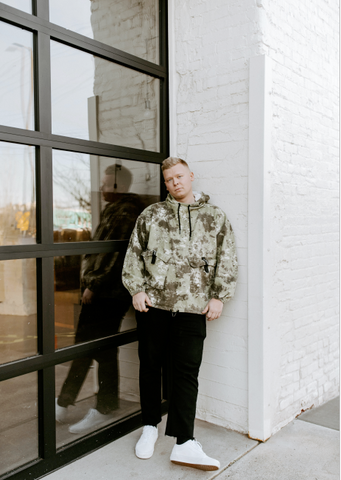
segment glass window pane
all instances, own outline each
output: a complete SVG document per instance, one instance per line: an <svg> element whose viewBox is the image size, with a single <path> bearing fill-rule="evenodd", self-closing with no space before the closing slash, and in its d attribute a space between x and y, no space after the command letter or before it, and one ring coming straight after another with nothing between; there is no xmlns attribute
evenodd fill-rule
<svg viewBox="0 0 341 480"><path fill-rule="evenodd" d="M98 240L122 240L129 239L137 217L145 207L160 200L160 166L155 164L62 151L53 150L53 205L54 241L58 242Z"/></svg>
<svg viewBox="0 0 341 480"><path fill-rule="evenodd" d="M37 458L38 458L38 411L37 372L29 374L7 380L0 383L0 404L2 415L0 433L0 474L7 472Z"/></svg>
<svg viewBox="0 0 341 480"><path fill-rule="evenodd" d="M31 130L34 129L34 100L33 77L33 34L25 30L0 21L0 56L1 62L0 85L0 124L8 126Z"/></svg>
<svg viewBox="0 0 341 480"><path fill-rule="evenodd" d="M2 2L3 3L15 8L16 8L30 14L32 14L32 0L1 0Z"/></svg>
<svg viewBox="0 0 341 480"><path fill-rule="evenodd" d="M121 274L125 252L116 253L88 254L82 257L78 255L54 257L55 275L55 345L56 349L116 334L116 333L136 327L134 311L130 295L123 285L121 279Z"/></svg>
<svg viewBox="0 0 341 480"><path fill-rule="evenodd" d="M52 130L54 134L62 135L151 151L159 151L159 100L160 80L80 51L53 41L51 45L52 118Z"/></svg>
<svg viewBox="0 0 341 480"><path fill-rule="evenodd" d="M101 0L50 0L50 21L71 30L154 63L159 63L159 0L125 0L121 1ZM64 15L67 10L68 14Z"/></svg>
<svg viewBox="0 0 341 480"><path fill-rule="evenodd" d="M0 363L5 363L31 356L37 354L37 304L36 281L36 259L18 259L14 260L0 261L0 341L1 345L0 352Z"/></svg>
<svg viewBox="0 0 341 480"><path fill-rule="evenodd" d="M0 166L1 170L0 181L0 245L14 245L32 243L36 243L36 200L35 177L35 148L27 145L21 145L10 143L0 142Z"/></svg>
<svg viewBox="0 0 341 480"><path fill-rule="evenodd" d="M138 380L139 364L137 350L137 344L133 343L122 347L109 349L98 354L95 359L85 357L63 364L56 366L56 394L58 399L56 407L56 414L57 422L56 437L57 449L93 431L113 423L140 410ZM91 409L95 409L90 418L84 419ZM99 376L102 380L99 385Z"/></svg>

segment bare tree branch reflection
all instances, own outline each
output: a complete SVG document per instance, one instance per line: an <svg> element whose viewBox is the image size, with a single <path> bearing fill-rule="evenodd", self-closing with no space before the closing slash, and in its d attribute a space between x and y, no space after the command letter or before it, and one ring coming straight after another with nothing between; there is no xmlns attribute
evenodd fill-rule
<svg viewBox="0 0 341 480"><path fill-rule="evenodd" d="M89 170L89 162L80 154L75 163L66 168L65 164L61 167L56 164L54 170L54 183L60 187L78 203L80 208L90 213L91 213L91 188L88 179L85 179L82 175L83 166L85 170Z"/></svg>

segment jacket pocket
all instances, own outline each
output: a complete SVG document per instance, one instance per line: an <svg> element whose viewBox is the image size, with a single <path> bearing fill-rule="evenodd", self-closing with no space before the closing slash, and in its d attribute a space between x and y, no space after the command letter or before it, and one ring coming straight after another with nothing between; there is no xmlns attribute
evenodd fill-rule
<svg viewBox="0 0 341 480"><path fill-rule="evenodd" d="M183 274L179 293L183 294L190 293L198 296L199 297L207 297L215 276L216 258L202 255L193 255L187 258L189 266L187 271Z"/></svg>
<svg viewBox="0 0 341 480"><path fill-rule="evenodd" d="M157 289L163 289L165 284L166 279L169 267L170 256L156 250L147 250L141 253L144 261L145 271L145 282L151 287Z"/></svg>
<svg viewBox="0 0 341 480"><path fill-rule="evenodd" d="M215 257L194 255L188 258L189 263L192 268L195 268L204 269L205 273L214 273L216 265L216 259Z"/></svg>

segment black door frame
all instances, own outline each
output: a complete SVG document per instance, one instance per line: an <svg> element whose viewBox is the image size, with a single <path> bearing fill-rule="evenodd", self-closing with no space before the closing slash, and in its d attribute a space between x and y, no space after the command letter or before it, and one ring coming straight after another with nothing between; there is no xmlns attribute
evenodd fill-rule
<svg viewBox="0 0 341 480"><path fill-rule="evenodd" d="M136 341L136 329L129 330L110 337L68 347L55 351L54 336L54 302L53 257L64 255L81 255L87 253L101 253L126 250L127 241L53 243L52 153L54 149L160 164L169 154L168 75L168 57L167 0L159 0L160 10L159 24L160 28L160 65L152 63L49 22L49 2L45 0L32 0L32 16L0 2L0 21L25 29L33 33L34 69L35 131L27 130L0 125L0 141L36 146L36 203L37 243L33 245L0 246L0 260L36 258L37 282L37 298L38 354L31 357L0 365L0 381L38 371L38 402L39 458L1 476L0 479L23 480L27 478L37 478L66 464L128 433L141 425L141 413L137 412L113 424L57 450L55 431L55 366L102 349L123 345ZM154 152L51 134L51 99L50 44L51 39L154 77L160 79L160 152ZM165 197L165 185L160 181L161 197ZM165 413L168 405L164 403L163 408Z"/></svg>

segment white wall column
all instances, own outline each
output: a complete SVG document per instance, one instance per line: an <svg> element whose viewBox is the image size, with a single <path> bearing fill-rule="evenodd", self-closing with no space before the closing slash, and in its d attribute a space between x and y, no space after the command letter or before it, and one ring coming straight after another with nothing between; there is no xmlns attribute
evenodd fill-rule
<svg viewBox="0 0 341 480"><path fill-rule="evenodd" d="M271 91L272 87L271 74L271 59L264 55L250 58L249 93L249 163L248 186L248 397L249 437L264 441L271 436L274 389L273 380L274 359L276 340L271 307L272 303L271 286L272 279L271 268L271 244L270 239L271 229L270 214L271 134L272 115L271 110Z"/></svg>
<svg viewBox="0 0 341 480"><path fill-rule="evenodd" d="M169 144L170 156L174 156L177 157L177 91L178 86L176 58L176 45L175 22L175 0L168 0L168 35L169 79Z"/></svg>

